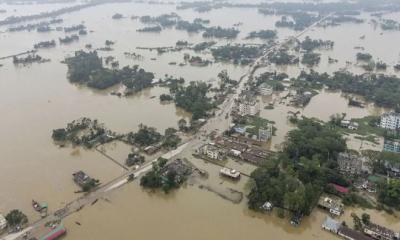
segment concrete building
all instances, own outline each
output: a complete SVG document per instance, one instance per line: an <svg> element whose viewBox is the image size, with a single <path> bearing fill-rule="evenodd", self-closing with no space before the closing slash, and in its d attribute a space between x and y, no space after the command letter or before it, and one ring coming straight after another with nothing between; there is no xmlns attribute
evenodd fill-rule
<svg viewBox="0 0 400 240"><path fill-rule="evenodd" d="M221 149L216 146L211 144L208 144L202 147L202 153L208 157L215 160L221 160L225 157L225 153Z"/></svg>
<svg viewBox="0 0 400 240"><path fill-rule="evenodd" d="M253 116L259 113L260 110L259 105L256 101L250 101L246 100L241 102L240 101L238 108L238 113L240 116L244 116L249 115Z"/></svg>
<svg viewBox="0 0 400 240"><path fill-rule="evenodd" d="M390 112L389 113L385 113L381 116L380 123L380 127L387 129L393 130L400 129L400 113Z"/></svg>
<svg viewBox="0 0 400 240"><path fill-rule="evenodd" d="M258 136L258 140L262 142L266 142L272 138L273 130L272 125L270 124L265 128L260 128L259 131Z"/></svg>
<svg viewBox="0 0 400 240"><path fill-rule="evenodd" d="M338 163L340 172L347 174L356 175L360 175L363 171L363 164L364 160L363 157L356 154L344 152L343 153L339 153L337 161Z"/></svg>
<svg viewBox="0 0 400 240"><path fill-rule="evenodd" d="M385 151L399 153L400 153L400 141L394 141L386 140L386 138L384 142L383 151Z"/></svg>

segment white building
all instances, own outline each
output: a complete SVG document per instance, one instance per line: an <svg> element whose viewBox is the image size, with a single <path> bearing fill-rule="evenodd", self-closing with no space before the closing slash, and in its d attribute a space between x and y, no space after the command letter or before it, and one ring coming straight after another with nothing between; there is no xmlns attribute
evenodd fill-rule
<svg viewBox="0 0 400 240"><path fill-rule="evenodd" d="M239 115L244 116L249 115L253 116L259 113L260 109L259 108L259 104L255 101L244 101L239 103Z"/></svg>
<svg viewBox="0 0 400 240"><path fill-rule="evenodd" d="M4 230L4 228L5 230L7 226L7 222L5 218L1 213L0 216L0 232Z"/></svg>
<svg viewBox="0 0 400 240"><path fill-rule="evenodd" d="M385 113L381 116L380 125L382 128L389 129L393 130L400 129L400 113L390 112L389 113Z"/></svg>
<svg viewBox="0 0 400 240"><path fill-rule="evenodd" d="M258 140L262 142L266 142L272 138L273 131L272 129L272 125L270 124L265 128L261 128L259 129Z"/></svg>

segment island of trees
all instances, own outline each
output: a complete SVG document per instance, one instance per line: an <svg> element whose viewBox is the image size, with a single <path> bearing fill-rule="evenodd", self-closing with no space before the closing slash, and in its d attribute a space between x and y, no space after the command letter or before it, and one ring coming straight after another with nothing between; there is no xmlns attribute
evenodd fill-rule
<svg viewBox="0 0 400 240"><path fill-rule="evenodd" d="M132 67L126 66L121 69L108 69L103 66L102 58L99 57L95 51L91 52L77 51L73 57L64 60L68 67L68 77L71 82L74 83L84 84L90 87L98 89L105 89L115 85L121 83L131 92L137 92L143 89L151 86L154 78L154 73L148 72L136 65Z"/></svg>

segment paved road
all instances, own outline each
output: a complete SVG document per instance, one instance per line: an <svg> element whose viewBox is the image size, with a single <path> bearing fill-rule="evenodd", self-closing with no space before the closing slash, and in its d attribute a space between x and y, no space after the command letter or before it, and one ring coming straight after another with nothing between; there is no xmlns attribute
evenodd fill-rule
<svg viewBox="0 0 400 240"><path fill-rule="evenodd" d="M235 100L245 88L245 84L252 81L254 73L263 61L267 61L269 54L274 51L293 40L298 38L321 22L325 20L334 14L333 12L294 36L286 39L282 42L264 50L264 55L255 60L247 72L240 79L238 87L235 89L235 93L228 96L217 111L214 117L208 119L207 123L201 127L197 134L196 134L190 139L175 150L169 152L162 156L167 159L173 159L183 155L189 156L195 149L197 149L207 141L207 136L215 130L223 131L229 128L231 120L229 116ZM47 217L39 220L33 223L21 232L2 237L1 240L11 240L22 239L22 236L25 232L30 231L34 232L35 229L42 227L45 223L56 220L61 220L71 214L80 210L87 205L91 205L95 200L106 196L111 191L122 186L128 182L127 178L132 173L136 178L140 175L148 171L152 168L152 164L156 159L153 160L137 169L128 171L115 179L101 186L93 192L82 196L70 202L60 209L53 213L49 213ZM224 117L228 114L228 118Z"/></svg>

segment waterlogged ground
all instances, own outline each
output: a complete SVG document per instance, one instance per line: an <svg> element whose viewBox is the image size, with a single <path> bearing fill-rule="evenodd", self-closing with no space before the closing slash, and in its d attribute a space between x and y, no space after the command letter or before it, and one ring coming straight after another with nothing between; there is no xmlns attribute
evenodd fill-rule
<svg viewBox="0 0 400 240"><path fill-rule="evenodd" d="M113 52L99 52L103 56L114 56L120 62L120 66L137 64L161 78L166 74L184 78L188 81L199 81L214 82L219 72L226 69L232 78L237 79L247 71L246 67L223 63L215 63L207 67L173 66L168 62L182 62L185 51L158 55L156 51L140 50L135 47L157 47L174 46L179 39L194 43L205 41L200 34L192 34L167 28L160 33L139 33L135 31L145 26L138 21L129 19L133 15L156 15L175 12L187 21L199 17L210 20L210 26L232 27L236 22L244 22L239 28L241 32L236 40L220 40L217 45L232 43L263 43L259 40L249 41L244 39L250 31L273 28L278 16L265 16L258 14L256 9L220 9L200 14L191 10L177 11L174 5L151 5L135 3L122 3L102 5L63 15L64 23L59 26L69 26L84 23L89 31L89 35L81 37L80 41L67 45L58 45L53 49L39 50L38 54L45 58L49 58L52 62L21 67L14 66L11 59L1 60L0 75L0 110L1 114L0 135L0 213L17 207L27 213L31 221L40 218L31 207L31 199L48 202L51 210L55 210L67 202L79 196L71 175L75 170L83 170L103 183L123 173L121 168L94 151L67 147L61 149L54 145L51 138L52 129L63 127L70 121L84 116L97 119L111 129L122 133L136 130L140 123L155 127L160 131L177 126L178 119L190 116L172 104L159 104L158 96L168 90L158 87L146 90L133 96L120 98L108 94L113 90L97 91L69 83L66 77L67 67L59 62L87 44L92 44L94 48L103 47L106 40L116 41ZM319 228L326 214L317 210L298 228L294 228L275 216L255 214L247 210L244 201L240 204L234 204L196 186L188 186L168 196L143 192L136 182L115 191L107 200L101 200L95 205L84 209L66 220L68 231L67 239L153 239L157 238L170 239L266 239L336 239ZM367 21L363 24L345 24L339 27L318 28L308 33L311 37L335 41L334 50L322 51L322 62L314 70L331 73L345 67L356 73L361 73L362 69L355 65L356 46L361 46L375 57L391 65L399 60L398 41L400 32L384 32L371 26ZM270 145L271 149L278 149L288 131L294 127L287 120L288 111L299 112L304 115L327 121L332 114L346 113L348 117L360 117L379 114L384 110L370 104L364 109L347 107L347 98L340 92L320 91L303 110L275 102L273 110L262 109L261 116L275 122L278 130ZM66 35L62 32L39 33L34 32L0 33L0 57L27 51L40 41L56 40ZM217 187L232 188L240 190L246 189L246 178L237 184L224 181L218 176L218 168L199 160L198 166L211 174L208 183ZM39 5L19 6L2 4L0 9L7 9L8 13L0 15L0 19L12 14L21 15L59 8L64 5ZM258 73L269 70L288 73L292 78L307 67L301 66L278 67L272 66L260 69ZM372 218L391 228L399 228L399 220L371 211ZM108 152L122 162L131 148L117 144L109 147ZM144 60L135 60L124 57L123 52L135 52L144 56ZM279 41L296 33L292 30L279 29ZM254 168L233 163L235 168L251 172ZM128 18L112 20L111 15L119 12ZM261 100L266 105L280 96L275 95ZM328 56L339 60L338 64L328 64ZM211 59L211 54L206 52L198 55ZM364 40L359 39L362 34L366 36ZM387 73L393 73L391 66ZM82 226L75 225L77 220Z"/></svg>

